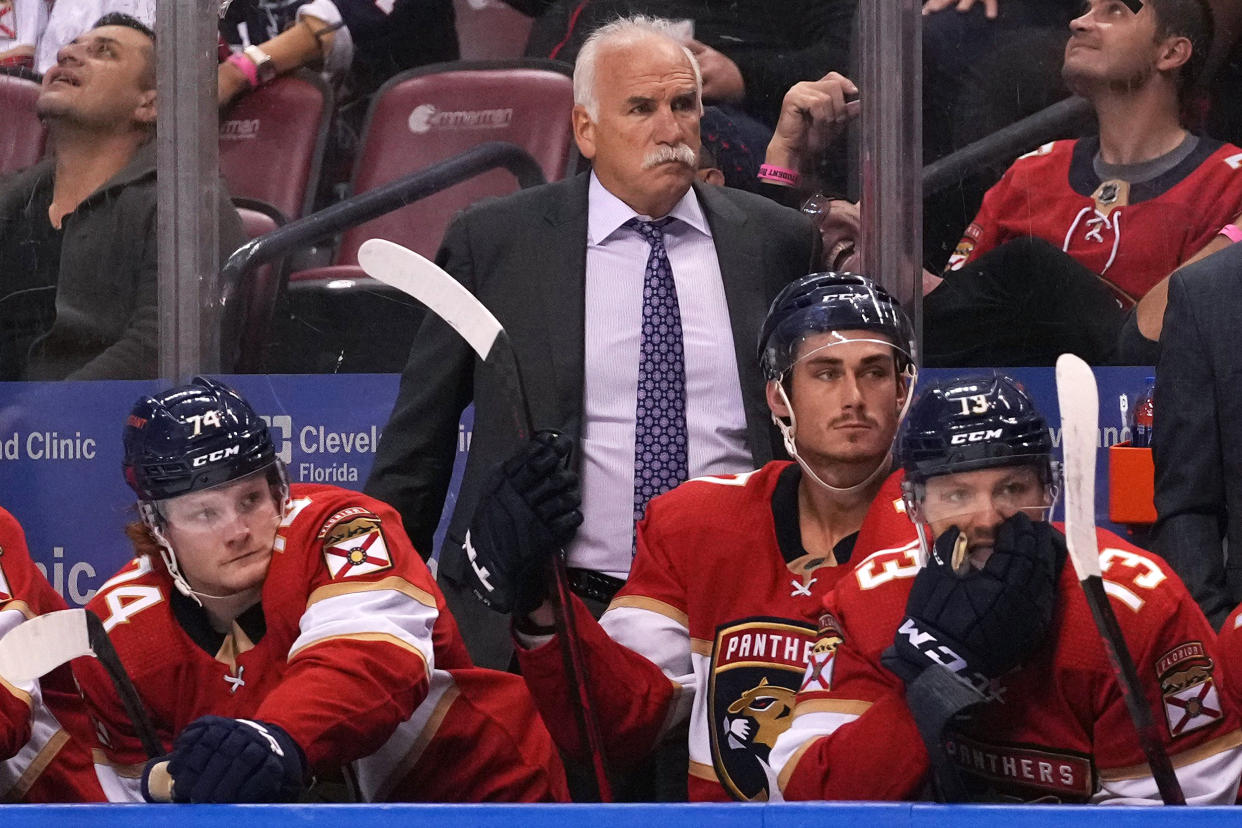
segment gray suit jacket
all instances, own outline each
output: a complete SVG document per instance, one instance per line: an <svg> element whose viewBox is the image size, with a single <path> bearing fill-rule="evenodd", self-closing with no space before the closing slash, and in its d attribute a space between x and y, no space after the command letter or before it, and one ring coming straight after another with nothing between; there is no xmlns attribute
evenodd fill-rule
<svg viewBox="0 0 1242 828"><path fill-rule="evenodd" d="M1155 392L1155 503L1158 514L1154 547L1176 570L1213 625L1219 629L1230 611L1242 600L1242 350L1238 343L1238 321L1242 308L1242 244L1236 244L1173 274L1163 326ZM1222 553L1222 539L1226 540L1230 555Z"/></svg>
<svg viewBox="0 0 1242 828"><path fill-rule="evenodd" d="M518 357L535 429L556 429L577 440L581 433L583 406L584 312L588 176L584 175L476 205L457 216L448 230L436 260L484 302L504 326ZM465 341L438 319L429 314L414 341L390 421L385 428L365 491L396 507L416 548L428 555L450 481L459 417L466 404L475 402L475 424L468 460L440 559L440 579L461 585L467 565L461 544L487 473L516 449L501 384L480 367ZM789 281L814 269L820 242L808 219L794 211L745 192L696 185L696 191L713 232L732 324L731 334L745 406L749 440L756 467L773 457L779 445L770 426L754 345L770 299ZM466 630L467 645L481 663L480 651ZM461 621L464 608L454 607Z"/></svg>

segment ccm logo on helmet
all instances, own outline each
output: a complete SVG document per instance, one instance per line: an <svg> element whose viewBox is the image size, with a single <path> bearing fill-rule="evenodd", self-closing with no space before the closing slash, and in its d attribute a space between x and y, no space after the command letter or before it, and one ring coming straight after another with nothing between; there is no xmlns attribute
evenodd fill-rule
<svg viewBox="0 0 1242 828"><path fill-rule="evenodd" d="M199 467L207 463L217 461L240 454L240 446L233 446L228 448L214 451L196 458L191 463L192 467Z"/></svg>
<svg viewBox="0 0 1242 828"><path fill-rule="evenodd" d="M1002 429L990 429L953 435L950 440L951 445L958 445L981 442L993 439L1000 439L1003 435Z"/></svg>

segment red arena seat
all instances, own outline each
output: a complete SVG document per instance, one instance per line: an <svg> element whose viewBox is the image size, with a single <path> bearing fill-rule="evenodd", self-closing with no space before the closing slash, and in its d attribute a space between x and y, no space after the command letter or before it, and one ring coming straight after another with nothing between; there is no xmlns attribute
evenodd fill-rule
<svg viewBox="0 0 1242 828"><path fill-rule="evenodd" d="M550 182L565 177L573 149L570 115L574 103L569 65L544 59L499 62L459 62L428 65L397 75L381 88L369 112L354 176L352 192L358 194L488 141L509 141L521 147L532 155ZM355 264L358 246L367 239L377 237L398 242L429 257L433 256L454 213L485 197L510 193L518 189L515 177L505 170L493 170L346 232L335 261L339 264Z"/></svg>
<svg viewBox="0 0 1242 828"><path fill-rule="evenodd" d="M232 195L263 201L275 207L288 219L296 218L308 213L315 194L333 103L331 91L317 73L304 71L281 77L241 97L221 116L219 140L219 165Z"/></svg>
<svg viewBox="0 0 1242 828"><path fill-rule="evenodd" d="M14 74L0 74L0 175L7 174L34 164L43 156L47 132L35 113L35 103L40 93L40 85L37 81Z"/></svg>

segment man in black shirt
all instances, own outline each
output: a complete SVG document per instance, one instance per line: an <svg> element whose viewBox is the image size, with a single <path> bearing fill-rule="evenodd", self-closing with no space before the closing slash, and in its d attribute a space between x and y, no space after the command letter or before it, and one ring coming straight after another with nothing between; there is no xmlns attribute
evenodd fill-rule
<svg viewBox="0 0 1242 828"><path fill-rule="evenodd" d="M154 134L156 107L154 35L146 26L128 15L111 14L59 51L57 64L46 73L36 110L48 126L51 157L8 180L0 189L0 364L0 378L25 380L135 378L155 377L158 358L156 221L157 209ZM244 241L238 216L224 196L219 201L222 258Z"/></svg>

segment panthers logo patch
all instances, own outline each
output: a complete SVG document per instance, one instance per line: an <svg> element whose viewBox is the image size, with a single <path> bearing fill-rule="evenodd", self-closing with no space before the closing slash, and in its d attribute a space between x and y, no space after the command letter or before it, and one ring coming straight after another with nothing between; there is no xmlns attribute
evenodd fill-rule
<svg viewBox="0 0 1242 828"><path fill-rule="evenodd" d="M814 626L773 618L749 618L730 623L719 629L713 646L708 701L712 724L709 729L714 766L721 783L732 796L742 801L766 801L777 784L768 760L777 738L791 724L795 696L803 678L816 638Z"/></svg>

